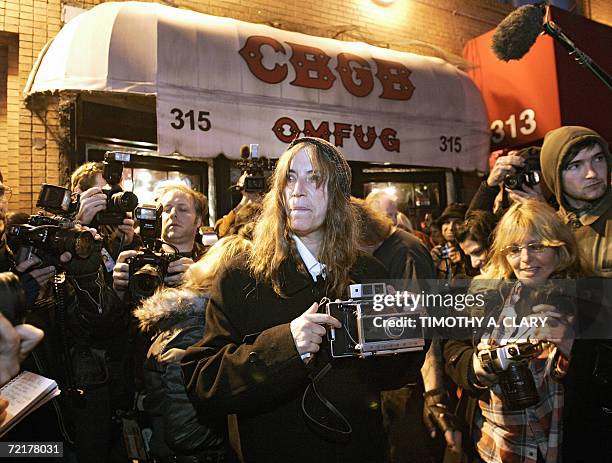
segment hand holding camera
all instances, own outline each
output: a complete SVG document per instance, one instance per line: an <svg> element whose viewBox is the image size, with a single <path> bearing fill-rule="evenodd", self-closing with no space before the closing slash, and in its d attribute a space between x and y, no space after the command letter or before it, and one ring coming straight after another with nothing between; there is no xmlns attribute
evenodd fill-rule
<svg viewBox="0 0 612 463"><path fill-rule="evenodd" d="M172 261L168 265L167 274L164 279L164 283L169 286L175 286L179 285L182 281L185 273L194 262L191 258L185 257L181 257L180 259Z"/></svg>
<svg viewBox="0 0 612 463"><path fill-rule="evenodd" d="M490 173L487 179L487 185L490 187L494 187L503 183L506 176L516 171L515 168L522 168L525 164L525 159L522 157L515 154L515 152L512 152L508 155L498 157L493 168Z"/></svg>
<svg viewBox="0 0 612 463"><path fill-rule="evenodd" d="M319 304L315 302L301 315L290 323L290 328L298 353L301 355L308 353L313 354L320 350L320 345L326 333L326 329L324 325L329 325L335 328L341 328L341 323L335 318L325 313L318 313Z"/></svg>
<svg viewBox="0 0 612 463"><path fill-rule="evenodd" d="M488 385L481 380L488 381L492 380L491 376L486 376L492 374L496 375L501 391L501 397L504 404L509 410L521 410L537 404L540 399L531 370L529 368L529 362L539 356L543 351L544 347L542 343L538 341L516 342L497 347L487 346L478 350L478 360L474 360L474 371L479 382L483 385ZM478 369L476 363L479 363L482 370Z"/></svg>
<svg viewBox="0 0 612 463"><path fill-rule="evenodd" d="M124 251L119 254L116 264L113 270L113 287L119 297L123 299L129 285L129 264L125 262L130 258L131 258L137 255L139 251L133 250L127 250L129 251Z"/></svg>
<svg viewBox="0 0 612 463"><path fill-rule="evenodd" d="M87 225L91 223L99 212L106 209L107 199L106 195L103 193L101 188L97 187L92 187L80 195L79 209L76 215L76 220Z"/></svg>

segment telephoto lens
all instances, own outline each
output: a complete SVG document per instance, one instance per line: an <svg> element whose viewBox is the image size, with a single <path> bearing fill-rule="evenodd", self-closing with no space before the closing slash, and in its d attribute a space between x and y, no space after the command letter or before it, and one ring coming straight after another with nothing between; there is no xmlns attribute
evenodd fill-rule
<svg viewBox="0 0 612 463"><path fill-rule="evenodd" d="M25 295L19 277L15 274L11 272L2 272L0 275L0 311L14 326L23 323L25 316Z"/></svg>
<svg viewBox="0 0 612 463"><path fill-rule="evenodd" d="M527 364L523 362L512 362L505 371L498 373L499 379L499 384L502 391L502 398L506 406L511 410L522 410L526 408L537 404L539 400L539 396L537 391L532 373Z"/></svg>

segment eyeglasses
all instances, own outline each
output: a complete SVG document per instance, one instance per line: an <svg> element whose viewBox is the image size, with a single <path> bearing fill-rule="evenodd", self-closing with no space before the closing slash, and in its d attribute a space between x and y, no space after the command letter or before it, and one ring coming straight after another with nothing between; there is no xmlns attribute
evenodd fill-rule
<svg viewBox="0 0 612 463"><path fill-rule="evenodd" d="M8 203L12 196L12 190L10 187L6 186L0 186L0 203Z"/></svg>
<svg viewBox="0 0 612 463"><path fill-rule="evenodd" d="M550 246L548 246L540 242L535 242L525 245L521 246L517 245L510 245L503 248L502 251L504 255L514 258L519 257L523 249L527 249L528 253L532 252L536 254L541 253Z"/></svg>

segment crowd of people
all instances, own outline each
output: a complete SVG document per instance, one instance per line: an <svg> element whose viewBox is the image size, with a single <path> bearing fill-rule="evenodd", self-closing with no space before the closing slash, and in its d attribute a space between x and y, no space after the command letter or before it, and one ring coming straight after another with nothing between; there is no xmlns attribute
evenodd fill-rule
<svg viewBox="0 0 612 463"><path fill-rule="evenodd" d="M197 238L207 210L207 197L182 184L165 184L157 193L150 222L127 214L116 224L101 224L100 215L109 205L103 165L89 162L72 173L71 191L80 198L70 225L75 233L91 234L91 252L81 256L76 247L37 254L39 244L10 240L9 227L28 220L28 216L6 217L10 188L0 184L0 271L18 275L23 295L21 315L12 321L4 309L0 318L0 381L5 384L23 368L57 380L62 395L23 420L4 437L12 441L64 442L64 461L252 462L343 461L372 462L509 462L612 461L612 222L611 155L607 142L591 129L571 126L548 132L541 148L529 147L498 158L469 205L452 203L438 216L413 225L398 207L398 197L376 190L363 199L351 197L351 170L341 151L326 140L310 137L296 138L280 156L264 193L243 192L241 202L215 226L220 240L208 247ZM478 295L484 303L474 307L420 307L421 318L435 315L466 320L461 328L421 329L411 344L388 346L399 338L385 328L387 339L368 340L365 326L371 301L364 293L382 282L384 297L403 294ZM533 155L539 157L539 170L535 178L524 166ZM7 401L0 398L0 420L6 419ZM413 310L393 307L402 316ZM530 323L505 324L509 318ZM152 240L150 234L149 225L159 232Z"/></svg>

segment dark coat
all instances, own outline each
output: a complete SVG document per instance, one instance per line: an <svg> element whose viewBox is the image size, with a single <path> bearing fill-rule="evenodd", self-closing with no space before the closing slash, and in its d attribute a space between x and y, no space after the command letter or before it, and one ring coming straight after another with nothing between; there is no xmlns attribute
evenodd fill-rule
<svg viewBox="0 0 612 463"><path fill-rule="evenodd" d="M150 444L152 454L158 457L166 457L170 455L187 455L196 453L206 449L218 449L223 441L198 420L195 409L188 397L184 386L180 364L162 360L162 356L172 349L185 349L201 339L204 332L204 313L208 298L191 290L168 288L147 299L134 313L142 330L154 334L144 367L146 394L144 401L145 411L151 415L153 426L153 433Z"/></svg>
<svg viewBox="0 0 612 463"><path fill-rule="evenodd" d="M435 270L433 261L429 252L423 244L414 236L403 230L397 229L374 251L373 255L383 263L389 272L391 283L396 289L400 290L408 288L413 288L417 291L424 288L422 283L426 280L432 280L436 278ZM396 281L402 284L395 284ZM418 280L422 280L420 284Z"/></svg>
<svg viewBox="0 0 612 463"><path fill-rule="evenodd" d="M237 413L243 457L248 462L275 462L382 461L384 456L382 424L380 409L380 391L385 388L394 388L416 378L424 357L424 352L399 355L392 358L346 358L333 360L331 369L317 383L317 391L332 403L350 421L353 431L348 439L335 436L309 425L302 410L302 398L312 376L329 363L328 344L325 338L321 350L307 366L300 358L290 331L290 323L324 295L325 290L320 283L315 284L310 276L298 272L295 261L287 261L283 267L285 299L276 294L269 285L257 283L241 263L235 262L220 275L212 292L206 315L206 332L203 340L196 346L189 349L183 361L183 369L189 392L193 394L202 415ZM372 258L360 257L350 273L355 281L385 277L384 268ZM321 422L338 427L338 420L329 414L311 394L305 400L307 410Z"/></svg>

